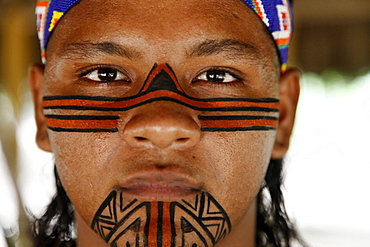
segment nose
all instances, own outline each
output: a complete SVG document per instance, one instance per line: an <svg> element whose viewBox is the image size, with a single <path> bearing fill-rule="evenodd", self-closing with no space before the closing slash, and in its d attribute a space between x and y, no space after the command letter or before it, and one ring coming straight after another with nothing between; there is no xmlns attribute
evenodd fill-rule
<svg viewBox="0 0 370 247"><path fill-rule="evenodd" d="M136 148L151 148L155 147L163 149L170 148L181 150L189 149L196 145L199 142L201 134L199 125L194 120L186 111L181 111L180 106L175 106L177 103L163 102L155 102L157 103L152 103L148 106L142 106L143 108L128 121L124 129L123 138L129 146Z"/></svg>

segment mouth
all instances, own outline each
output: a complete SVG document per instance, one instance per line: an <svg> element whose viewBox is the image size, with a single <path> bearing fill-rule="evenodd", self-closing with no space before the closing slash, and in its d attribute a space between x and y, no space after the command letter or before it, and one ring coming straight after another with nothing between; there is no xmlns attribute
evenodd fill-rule
<svg viewBox="0 0 370 247"><path fill-rule="evenodd" d="M202 187L192 179L185 175L180 173L169 171L144 171L146 172L141 172L129 178L122 184L120 184L119 189L124 193L126 200L130 197L137 199L145 200L150 201L172 201L186 198L200 192Z"/></svg>
<svg viewBox="0 0 370 247"><path fill-rule="evenodd" d="M122 190L126 196L129 195L145 200L152 201L171 201L185 198L195 193L199 192L199 189L189 188L191 187L171 186L158 186L160 185L145 186L139 185L141 186L135 186L126 188L122 188Z"/></svg>

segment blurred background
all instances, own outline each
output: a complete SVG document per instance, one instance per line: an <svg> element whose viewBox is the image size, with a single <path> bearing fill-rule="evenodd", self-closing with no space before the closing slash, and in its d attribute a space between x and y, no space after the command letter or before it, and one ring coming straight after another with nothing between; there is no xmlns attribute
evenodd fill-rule
<svg viewBox="0 0 370 247"><path fill-rule="evenodd" d="M295 33L290 55L290 64L302 69L301 95L294 134L291 141L291 148L286 158L286 177L285 190L287 209L308 244L314 247L370 247L370 161L369 156L370 144L370 0L295 0ZM30 239L29 219L42 213L54 193L53 168L53 158L51 154L43 152L37 148L34 141L36 128L33 118L33 108L27 80L27 70L29 65L40 60L34 20L34 8L35 0L0 0L0 246L7 246L1 241L5 238L10 246L31 246Z"/></svg>

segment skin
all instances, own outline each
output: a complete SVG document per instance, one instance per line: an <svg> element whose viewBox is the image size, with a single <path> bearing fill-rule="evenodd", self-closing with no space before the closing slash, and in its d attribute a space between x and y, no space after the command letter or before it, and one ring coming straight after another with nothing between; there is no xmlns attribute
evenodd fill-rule
<svg viewBox="0 0 370 247"><path fill-rule="evenodd" d="M30 70L30 80L34 98L38 131L36 139L41 149L54 153L56 164L63 186L75 207L79 246L109 246L90 227L95 213L110 192L132 184L140 176L146 182L140 182L144 192L125 193L125 201L137 198L141 201L177 201L193 198L195 192L189 196L180 188L188 187L211 194L228 214L233 230L215 246L255 246L256 196L260 188L270 159L283 157L288 149L299 92L299 74L297 70L289 70L280 76L276 49L257 15L240 1L220 0L199 1L147 0L142 1L128 0L83 0L65 15L55 29L48 45L46 66L34 65ZM276 130L239 132L201 132L196 111L174 102L158 101L120 114L117 133L77 133L55 132L47 129L45 113L42 106L43 96L63 96L76 95L122 97L134 96L140 91L154 63L159 64L169 63L186 95L202 99L213 98L278 98L280 102L279 124ZM92 71L96 65L108 66L122 72L124 79L112 82L97 82L86 76L86 71ZM242 79L228 83L216 83L203 80L199 77L203 72L215 67L233 73ZM90 47L82 49L70 44L103 43L112 42L122 48L120 54L106 50L98 52ZM195 47L210 41L222 43L224 48L210 53L200 54ZM240 41L253 49L248 49L227 45L224 40ZM175 182L167 177L181 178L181 182ZM62 113L55 109L54 114Z"/></svg>

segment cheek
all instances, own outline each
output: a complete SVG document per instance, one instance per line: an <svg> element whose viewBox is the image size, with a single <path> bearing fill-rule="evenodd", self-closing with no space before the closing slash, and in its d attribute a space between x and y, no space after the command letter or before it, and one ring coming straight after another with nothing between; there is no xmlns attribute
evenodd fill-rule
<svg viewBox="0 0 370 247"><path fill-rule="evenodd" d="M50 131L49 134L51 141L57 169L64 188L75 207L82 217L86 219L91 218L99 204L106 196L109 192L110 184L110 179L106 177L105 171L113 155L113 146L116 141L113 135L97 133L95 134L87 133L76 133L54 132Z"/></svg>
<svg viewBox="0 0 370 247"><path fill-rule="evenodd" d="M260 188L265 175L266 170L269 163L274 142L275 136L275 131L262 131L260 132L239 132L223 134L223 138L214 136L209 138L213 151L209 151L209 161L213 166L213 186L211 190L215 194L230 216L231 220L235 222L240 220L242 216L246 213L257 194ZM213 138L220 141L213 140Z"/></svg>

